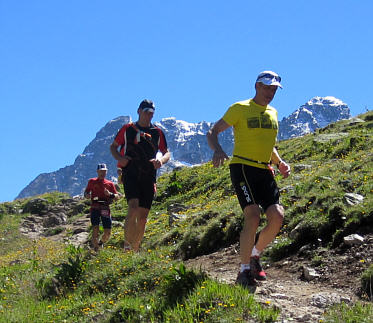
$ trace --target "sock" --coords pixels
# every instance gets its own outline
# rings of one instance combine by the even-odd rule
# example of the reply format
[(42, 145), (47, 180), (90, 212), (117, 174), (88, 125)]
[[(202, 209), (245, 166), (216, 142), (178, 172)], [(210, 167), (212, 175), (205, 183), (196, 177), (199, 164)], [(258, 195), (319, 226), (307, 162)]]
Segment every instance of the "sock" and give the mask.
[(245, 270), (249, 270), (250, 268), (250, 264), (241, 264), (241, 267), (240, 272), (243, 272)]
[(259, 257), (260, 255), (260, 253), (257, 249), (255, 245), (252, 251), (251, 256), (252, 257), (256, 256)]

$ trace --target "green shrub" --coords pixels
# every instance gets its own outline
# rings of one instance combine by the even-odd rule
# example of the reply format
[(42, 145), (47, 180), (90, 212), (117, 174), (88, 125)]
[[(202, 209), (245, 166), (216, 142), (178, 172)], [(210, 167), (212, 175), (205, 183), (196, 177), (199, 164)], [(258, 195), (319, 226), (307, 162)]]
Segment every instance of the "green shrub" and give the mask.
[(50, 228), (46, 231), (44, 232), (44, 236), (51, 236), (56, 235), (64, 231), (65, 229), (62, 227), (56, 227), (54, 228)]
[(229, 216), (229, 221), (226, 227), (225, 240), (227, 245), (230, 245), (235, 243), (239, 241), (240, 232), (241, 232), (243, 225), (243, 217), (240, 213), (240, 215), (236, 215), (233, 213), (227, 216)]
[(42, 297), (48, 298), (64, 294), (70, 288), (75, 285), (77, 281), (81, 276), (84, 270), (84, 256), (80, 247), (76, 247), (70, 244), (67, 248), (68, 256), (68, 260), (56, 266), (55, 267), (54, 275), (45, 277), (39, 280), (37, 284)]
[(198, 247), (200, 239), (199, 234), (197, 230), (190, 230), (184, 235), (182, 240), (180, 244), (179, 245), (179, 249), (180, 255), (184, 261), (188, 259), (193, 258), (198, 255)]
[(199, 255), (206, 254), (213, 252), (221, 248), (224, 244), (224, 230), (223, 232), (224, 225), (221, 220), (216, 219), (210, 222), (204, 231), (200, 240), (199, 248), (198, 253)]
[(369, 299), (373, 300), (373, 264), (371, 264), (366, 271), (362, 274), (361, 281), (361, 285), (363, 292), (367, 295)]
[(334, 305), (330, 308), (324, 314), (324, 318), (320, 321), (327, 323), (371, 323), (373, 315), (373, 307), (368, 304), (363, 304), (360, 302), (350, 305), (345, 304), (347, 303), (342, 302), (342, 303)]
[(193, 220), (191, 224), (191, 227), (200, 226), (207, 224), (209, 221), (210, 220), (220, 215), (214, 212), (209, 211), (201, 214), (198, 214)]
[(181, 263), (178, 268), (173, 268), (170, 274), (166, 275), (163, 281), (164, 282), (161, 288), (161, 294), (165, 295), (164, 302), (165, 306), (169, 307), (173, 307), (176, 303), (181, 302), (183, 298), (187, 296), (195, 287), (199, 283), (200, 283), (208, 277), (202, 272), (195, 273), (194, 271), (186, 269), (183, 263)]
[(299, 249), (293, 241), (289, 238), (288, 238), (282, 237), (284, 238), (279, 238), (275, 240), (275, 242), (270, 245), (264, 252), (264, 255), (267, 256), (274, 261), (278, 261), (288, 256), (293, 253), (297, 250), (299, 250)]

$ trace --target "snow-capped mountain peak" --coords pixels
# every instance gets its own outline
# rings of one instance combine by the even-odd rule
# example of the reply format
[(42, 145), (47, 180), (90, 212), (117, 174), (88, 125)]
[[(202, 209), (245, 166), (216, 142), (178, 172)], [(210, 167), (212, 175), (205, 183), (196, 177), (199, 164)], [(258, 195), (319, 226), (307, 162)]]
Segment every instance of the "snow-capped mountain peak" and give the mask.
[(300, 107), (289, 116), (281, 120), (279, 124), (279, 132), (278, 139), (281, 140), (301, 136), (314, 131), (318, 128), (322, 128), (331, 123), (339, 120), (351, 118), (350, 111), (347, 105), (342, 101), (332, 96), (320, 97), (316, 96)]
[[(124, 125), (132, 121), (130, 116), (122, 116), (109, 121), (102, 129), (97, 132), (95, 137), (75, 160), (74, 164), (50, 173), (40, 174), (26, 187), (20, 193), (17, 198), (27, 197), (56, 190), (74, 195), (81, 194), (85, 187), (89, 178), (96, 176), (96, 167), (98, 163), (104, 162), (109, 166), (108, 179), (116, 179), (117, 161), (111, 156), (109, 148), (118, 130)], [(196, 123), (191, 123), (171, 117), (154, 123), (164, 131), (169, 148), (173, 159), (162, 168), (162, 172), (184, 165), (194, 165), (204, 163), (211, 159), (212, 152), (207, 143), (206, 134), (213, 123), (203, 121)], [(312, 132), (317, 128), (323, 127), (332, 122), (351, 117), (348, 106), (340, 100), (330, 96), (325, 97), (314, 97), (295, 111), (289, 116), (280, 121), (279, 140), (300, 136)], [(228, 155), (232, 154), (234, 138), (232, 128), (219, 134), (219, 141), (224, 150)]]

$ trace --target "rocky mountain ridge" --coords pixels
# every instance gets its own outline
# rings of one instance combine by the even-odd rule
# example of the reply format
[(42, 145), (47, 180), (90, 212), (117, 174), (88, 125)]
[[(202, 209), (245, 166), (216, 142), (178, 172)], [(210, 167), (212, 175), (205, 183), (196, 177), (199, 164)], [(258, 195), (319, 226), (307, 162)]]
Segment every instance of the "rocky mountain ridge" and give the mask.
[(278, 140), (283, 140), (304, 135), (313, 132), (318, 128), (322, 128), (333, 122), (343, 119), (349, 119), (351, 116), (349, 107), (340, 100), (330, 96), (325, 97), (314, 97), (295, 111), (289, 116), (282, 119), (279, 123), (279, 129)]
[[(117, 132), (123, 125), (132, 121), (130, 116), (121, 116), (110, 121), (98, 131), (95, 137), (75, 160), (73, 165), (70, 165), (53, 172), (40, 174), (20, 192), (17, 198), (23, 198), (53, 191), (67, 192), (72, 196), (81, 194), (84, 189), (89, 178), (96, 176), (96, 164), (103, 162), (107, 163), (109, 169), (107, 177), (116, 182), (116, 161), (112, 158), (109, 148)], [(161, 172), (166, 172), (181, 166), (189, 166), (207, 162), (211, 159), (212, 153), (208, 146), (205, 135), (213, 123), (204, 121), (197, 123), (190, 123), (170, 117), (154, 123), (164, 131), (172, 157), (171, 161), (162, 167)], [(350, 118), (350, 111), (347, 105), (340, 100), (333, 97), (315, 97), (295, 111), (288, 117), (282, 119), (279, 123), (279, 132), (278, 139), (282, 140), (303, 135), (312, 132), (317, 128), (321, 128), (332, 122), (344, 119)], [(232, 154), (234, 141), (233, 136), (233, 130), (229, 129), (219, 135), (220, 143), (228, 155)]]

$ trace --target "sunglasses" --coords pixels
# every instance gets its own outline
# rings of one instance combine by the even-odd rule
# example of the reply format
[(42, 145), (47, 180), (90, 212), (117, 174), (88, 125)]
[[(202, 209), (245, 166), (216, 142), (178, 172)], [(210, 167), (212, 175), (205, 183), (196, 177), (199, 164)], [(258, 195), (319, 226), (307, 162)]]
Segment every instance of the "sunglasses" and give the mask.
[(276, 76), (272, 74), (266, 73), (268, 74), (264, 74), (260, 75), (257, 79), (257, 83), (260, 79), (267, 78), (273, 79), (273, 78), (278, 82), (280, 83), (281, 81), (281, 77), (277, 75), (278, 76)]

